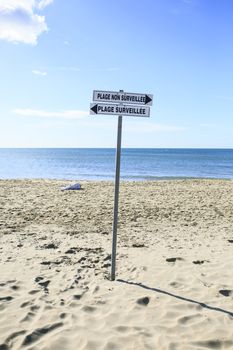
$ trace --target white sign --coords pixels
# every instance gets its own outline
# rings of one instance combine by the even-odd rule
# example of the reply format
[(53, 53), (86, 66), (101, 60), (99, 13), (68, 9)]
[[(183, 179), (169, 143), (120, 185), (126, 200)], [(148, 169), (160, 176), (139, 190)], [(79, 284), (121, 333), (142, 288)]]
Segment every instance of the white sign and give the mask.
[(145, 94), (133, 93), (122, 92), (104, 91), (94, 90), (93, 93), (93, 101), (99, 102), (118, 103), (122, 103), (138, 105), (143, 105), (152, 106), (153, 100), (153, 95), (149, 94)]
[(130, 105), (110, 104), (102, 103), (91, 103), (90, 106), (90, 114), (94, 115), (98, 114), (109, 115), (115, 115), (139, 117), (149, 117), (150, 115), (150, 107), (143, 106), (139, 107)]

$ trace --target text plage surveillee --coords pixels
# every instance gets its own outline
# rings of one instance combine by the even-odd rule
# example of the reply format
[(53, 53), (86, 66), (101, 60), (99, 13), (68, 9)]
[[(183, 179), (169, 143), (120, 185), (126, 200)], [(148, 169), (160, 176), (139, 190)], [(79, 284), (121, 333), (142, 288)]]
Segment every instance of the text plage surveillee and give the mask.
[(145, 106), (136, 107), (138, 106), (127, 105), (113, 104), (99, 103), (95, 104), (93, 103), (90, 110), (92, 115), (93, 114), (112, 115), (138, 116), (143, 117), (149, 117), (150, 115), (150, 108)]

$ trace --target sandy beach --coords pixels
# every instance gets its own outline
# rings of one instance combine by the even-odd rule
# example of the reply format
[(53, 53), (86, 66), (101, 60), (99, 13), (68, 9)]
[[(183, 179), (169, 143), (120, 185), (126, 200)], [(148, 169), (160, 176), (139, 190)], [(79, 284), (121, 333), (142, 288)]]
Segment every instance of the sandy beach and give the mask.
[(66, 181), (38, 180), (0, 180), (0, 350), (16, 349), (45, 350), (79, 350), (83, 349), (102, 350), (156, 349), (165, 350), (233, 349), (233, 282), (232, 278), (233, 256), (233, 181), (221, 180), (182, 180), (143, 182), (122, 182), (120, 191), (119, 231), (117, 253), (117, 280), (113, 282), (109, 280), (114, 187), (112, 182), (81, 182), (82, 190), (61, 192), (61, 187), (71, 183)]

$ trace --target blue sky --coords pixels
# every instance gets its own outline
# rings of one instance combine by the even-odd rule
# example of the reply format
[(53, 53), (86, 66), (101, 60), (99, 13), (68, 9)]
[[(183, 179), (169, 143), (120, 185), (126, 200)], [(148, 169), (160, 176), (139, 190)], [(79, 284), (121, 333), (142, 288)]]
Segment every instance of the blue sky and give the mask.
[(0, 92), (1, 96), (0, 111), (0, 147), (115, 147), (117, 117), (89, 116), (89, 107), (94, 89), (149, 93), (155, 96), (150, 118), (124, 117), (122, 147), (210, 147), (233, 148), (233, 2), (229, 0), (100, 0), (96, 1), (92, 0), (0, 0)]

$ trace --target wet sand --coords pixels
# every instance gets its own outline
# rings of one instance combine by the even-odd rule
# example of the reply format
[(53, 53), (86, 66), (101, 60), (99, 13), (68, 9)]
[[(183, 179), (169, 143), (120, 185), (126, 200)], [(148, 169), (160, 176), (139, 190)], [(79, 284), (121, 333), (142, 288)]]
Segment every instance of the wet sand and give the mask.
[(82, 190), (61, 192), (60, 188), (70, 183), (65, 181), (39, 180), (0, 180), (0, 350), (17, 349), (43, 350), (112, 349), (151, 349), (170, 350), (233, 349), (233, 282), (232, 278), (233, 258), (233, 181), (221, 180), (179, 180), (148, 182), (125, 182), (121, 183), (117, 264), (117, 281), (109, 281), (113, 203), (114, 188), (112, 182), (81, 182)]

